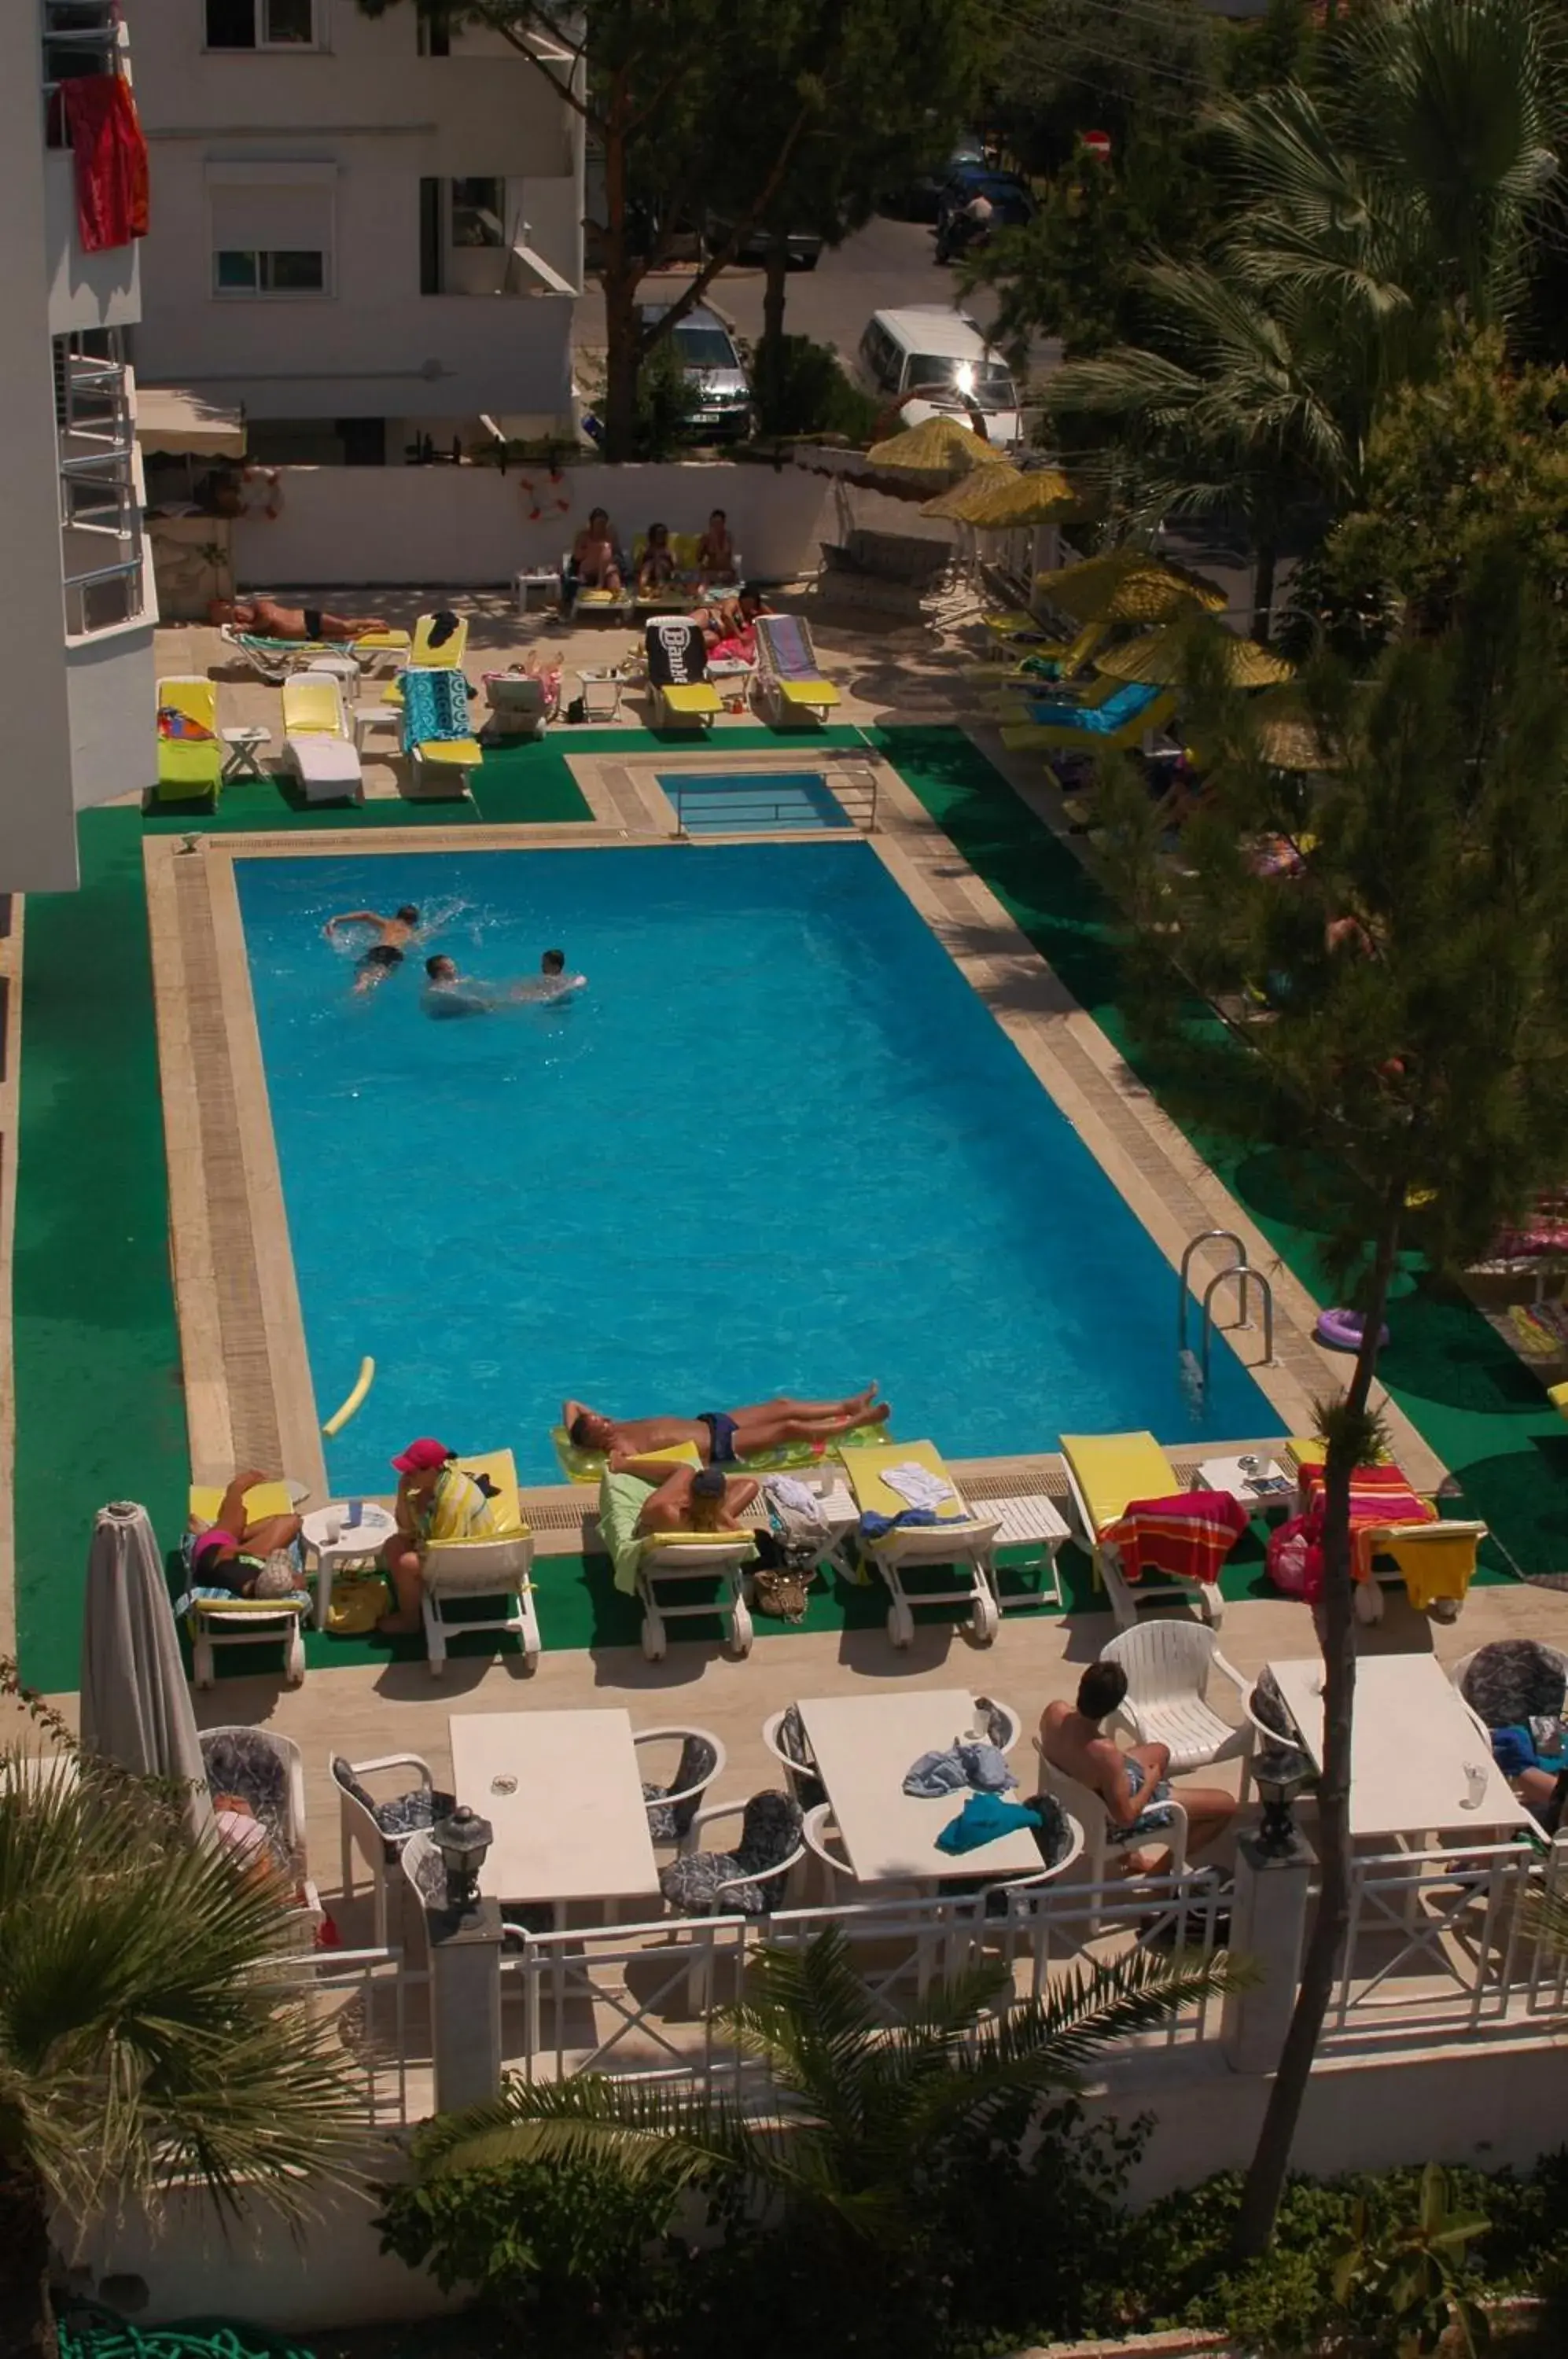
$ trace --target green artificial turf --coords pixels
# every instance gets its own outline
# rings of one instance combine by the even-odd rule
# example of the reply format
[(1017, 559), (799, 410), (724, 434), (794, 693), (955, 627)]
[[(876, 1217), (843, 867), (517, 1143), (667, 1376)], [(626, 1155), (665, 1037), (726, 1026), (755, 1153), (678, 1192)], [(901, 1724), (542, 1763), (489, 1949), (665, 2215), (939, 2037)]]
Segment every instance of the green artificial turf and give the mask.
[[(73, 895), (34, 895), (27, 901), (15, 1284), (18, 1647), (25, 1678), (49, 1690), (77, 1684), (82, 1582), (92, 1511), (114, 1496), (141, 1499), (167, 1545), (182, 1528), (188, 1459), (167, 1232), (167, 1191), (141, 853), (142, 832), (548, 821), (589, 816), (560, 752), (565, 734), (486, 756), (477, 812), (452, 803), (293, 809), (273, 781), (228, 788), (216, 816), (103, 809), (81, 815), (82, 888)], [(1485, 1517), (1523, 1571), (1557, 1571), (1568, 1551), (1568, 1432), (1529, 1373), (1464, 1298), (1412, 1288), (1395, 1304), (1382, 1371), (1395, 1397), (1463, 1484), (1463, 1511)], [(960, 731), (892, 725), (868, 733), (1043, 955), (1125, 1054), (1129, 1045), (1116, 1001), (1117, 962), (1102, 897), (1072, 853), (1039, 822)], [(605, 1558), (544, 1558), (537, 1570), (541, 1631), (550, 1648), (636, 1645), (638, 1609), (614, 1589)], [(1267, 1157), (1233, 1155), (1204, 1140), (1203, 1151), (1287, 1262), (1317, 1292), (1309, 1209), (1290, 1199)], [(834, 1578), (814, 1591), (804, 1628), (826, 1632), (880, 1625), (886, 1593)], [(312, 1666), (418, 1658), (423, 1643), (311, 1635), (306, 1651)], [(1225, 1596), (1269, 1595), (1256, 1529), (1225, 1568)], [(1068, 1611), (1100, 1606), (1086, 1558), (1069, 1546), (1060, 1560)], [(641, 729), (585, 734), (583, 750), (649, 752), (660, 742)], [(260, 1647), (219, 1656), (223, 1671), (259, 1670), (268, 1658)], [(776, 732), (750, 728), (725, 733), (736, 751), (779, 745)], [(815, 733), (817, 746), (864, 743), (856, 728)], [(494, 1650), (494, 1633), (456, 1641), (455, 1656)], [(675, 1643), (716, 1636), (716, 1625), (691, 1622)], [(759, 1639), (789, 1626), (758, 1617)]]

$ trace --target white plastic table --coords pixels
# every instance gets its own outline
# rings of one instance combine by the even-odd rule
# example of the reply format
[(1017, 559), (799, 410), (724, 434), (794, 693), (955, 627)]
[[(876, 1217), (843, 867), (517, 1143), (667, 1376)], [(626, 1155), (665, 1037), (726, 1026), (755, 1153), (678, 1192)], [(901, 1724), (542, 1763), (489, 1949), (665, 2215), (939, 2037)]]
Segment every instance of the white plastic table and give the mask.
[(521, 569), (513, 574), (514, 600), (517, 613), (521, 616), (529, 613), (529, 592), (536, 590), (544, 591), (546, 606), (559, 606), (561, 595), (561, 573), (558, 568)]
[(857, 1882), (867, 1885), (891, 1880), (930, 1882), (970, 1875), (1028, 1875), (1041, 1870), (1042, 1858), (1030, 1829), (1021, 1829), (970, 1853), (949, 1855), (937, 1848), (936, 1838), (963, 1808), (970, 1788), (927, 1800), (904, 1795), (901, 1782), (915, 1760), (924, 1752), (946, 1749), (975, 1723), (975, 1698), (965, 1689), (909, 1691), (802, 1700), (798, 1709), (847, 1858)]
[(581, 669), (577, 674), (587, 722), (603, 723), (615, 721), (619, 716), (624, 690), (629, 683), (626, 673), (619, 667)]
[[(359, 1524), (348, 1525), (348, 1503), (335, 1500), (302, 1517), (301, 1535), (317, 1560), (315, 1617), (318, 1631), (326, 1627), (335, 1571), (353, 1566), (374, 1565), (384, 1545), (396, 1530), (396, 1519), (389, 1511), (373, 1501), (362, 1501)], [(331, 1538), (335, 1520), (338, 1529)]]
[[(1382, 1838), (1438, 1832), (1504, 1831), (1533, 1823), (1492, 1760), (1489, 1745), (1434, 1656), (1417, 1654), (1364, 1655), (1357, 1659), (1350, 1803), (1352, 1836)], [(1322, 1660), (1275, 1661), (1269, 1666), (1312, 1762), (1321, 1767), (1323, 1743)], [(1468, 1766), (1486, 1771), (1480, 1800), (1471, 1805)]]
[(266, 775), (260, 764), (261, 751), (269, 746), (271, 733), (267, 727), (251, 724), (223, 727), (220, 734), (226, 751), (223, 762), (222, 776), (226, 782), (245, 778), (263, 779)]
[(659, 1899), (659, 1876), (629, 1716), (624, 1709), (453, 1714), (449, 1722), (454, 1798), (490, 1821), (495, 1838), (480, 1878), (483, 1891), (500, 1901), (563, 1904), (571, 1900)]
[[(1257, 1462), (1249, 1469), (1244, 1468), (1239, 1454), (1206, 1460), (1197, 1467), (1194, 1486), (1228, 1493), (1252, 1512), (1292, 1506), (1295, 1498), (1295, 1484), (1288, 1478), (1283, 1468), (1271, 1458)], [(1277, 1489), (1259, 1490), (1259, 1484), (1279, 1484)]]
[(395, 738), (400, 738), (402, 713), (401, 704), (389, 704), (383, 699), (358, 701), (354, 705), (352, 716), (356, 751), (364, 752), (366, 740), (376, 730), (388, 730)]

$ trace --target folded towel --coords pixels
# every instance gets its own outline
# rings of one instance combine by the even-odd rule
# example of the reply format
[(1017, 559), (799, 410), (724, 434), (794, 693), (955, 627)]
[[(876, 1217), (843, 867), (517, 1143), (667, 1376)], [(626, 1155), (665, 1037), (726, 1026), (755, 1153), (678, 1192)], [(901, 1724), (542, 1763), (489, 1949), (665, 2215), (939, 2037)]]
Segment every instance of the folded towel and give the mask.
[(765, 1481), (764, 1488), (769, 1498), (780, 1506), (819, 1523), (823, 1521), (819, 1495), (810, 1487), (789, 1475), (771, 1475)]
[(959, 1815), (942, 1830), (936, 1840), (938, 1848), (949, 1854), (963, 1854), (1020, 1829), (1039, 1830), (1042, 1824), (1039, 1812), (990, 1793), (972, 1794)]
[(943, 1478), (916, 1462), (910, 1461), (882, 1470), (881, 1478), (887, 1487), (909, 1503), (909, 1507), (936, 1510), (943, 1502), (956, 1497), (953, 1486)]
[(931, 1751), (919, 1757), (905, 1776), (903, 1792), (924, 1799), (960, 1790), (966, 1785), (983, 1792), (1001, 1792), (1018, 1784), (998, 1747), (987, 1742), (959, 1738), (948, 1751)]

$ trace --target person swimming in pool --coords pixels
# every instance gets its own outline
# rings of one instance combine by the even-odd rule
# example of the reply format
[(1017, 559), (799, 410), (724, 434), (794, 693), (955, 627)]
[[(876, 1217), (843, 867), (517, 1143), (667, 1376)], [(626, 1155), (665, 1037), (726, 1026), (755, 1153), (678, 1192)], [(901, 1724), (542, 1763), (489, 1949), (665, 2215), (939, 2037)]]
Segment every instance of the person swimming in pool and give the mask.
[(563, 952), (546, 951), (541, 980), (502, 985), (462, 974), (451, 957), (437, 955), (426, 960), (427, 980), (421, 1000), (426, 1013), (437, 1020), (491, 1012), (503, 1006), (528, 1003), (550, 1004), (584, 985), (586, 978), (581, 975), (566, 976)]
[(361, 954), (354, 992), (365, 993), (386, 980), (387, 974), (403, 962), (407, 950), (417, 939), (419, 913), (412, 905), (403, 905), (390, 918), (367, 909), (341, 914), (329, 919), (323, 929), (326, 938), (335, 942), (339, 929), (361, 924), (376, 929), (377, 940)]
[(586, 986), (587, 977), (581, 973), (567, 974), (564, 951), (552, 948), (541, 954), (539, 979), (518, 984), (515, 996), (521, 1001), (546, 1004), (557, 1001)]
[(724, 1412), (705, 1412), (695, 1418), (659, 1417), (616, 1421), (572, 1398), (562, 1404), (562, 1422), (574, 1449), (605, 1454), (614, 1471), (644, 1474), (642, 1479), (665, 1480), (665, 1466), (649, 1478), (637, 1464), (638, 1454), (684, 1444), (694, 1446), (702, 1463), (719, 1466), (796, 1440), (824, 1440), (865, 1424), (884, 1422), (890, 1413), (887, 1405), (876, 1401), (877, 1386), (871, 1385), (856, 1395), (835, 1401), (809, 1401), (785, 1397)]

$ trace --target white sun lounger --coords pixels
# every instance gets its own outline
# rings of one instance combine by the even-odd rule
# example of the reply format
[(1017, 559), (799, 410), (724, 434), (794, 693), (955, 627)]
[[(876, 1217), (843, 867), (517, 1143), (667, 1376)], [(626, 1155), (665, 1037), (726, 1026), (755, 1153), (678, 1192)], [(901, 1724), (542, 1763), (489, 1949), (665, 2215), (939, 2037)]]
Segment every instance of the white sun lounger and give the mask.
[(1134, 1499), (1165, 1497), (1184, 1488), (1166, 1452), (1150, 1432), (1143, 1431), (1106, 1435), (1062, 1435), (1061, 1445), (1072, 1504), (1098, 1576), (1105, 1587), (1118, 1632), (1135, 1626), (1140, 1605), (1176, 1597), (1196, 1604), (1203, 1619), (1216, 1628), (1223, 1619), (1224, 1601), (1218, 1583), (1195, 1583), (1157, 1574), (1131, 1584), (1123, 1574), (1118, 1549), (1102, 1539)]
[(284, 727), (283, 766), (298, 779), (307, 802), (363, 799), (363, 774), (339, 680), (332, 675), (305, 671), (284, 681), (282, 690)]
[[(887, 1470), (911, 1464), (949, 1488), (950, 1497), (936, 1508), (936, 1523), (896, 1525), (877, 1540), (858, 1540), (858, 1522), (834, 1539), (831, 1559), (852, 1578), (858, 1577), (851, 1543), (858, 1543), (863, 1560), (873, 1565), (891, 1593), (887, 1626), (893, 1646), (902, 1648), (913, 1643), (913, 1605), (957, 1604), (966, 1610), (976, 1642), (989, 1645), (999, 1625), (995, 1551), (1001, 1518), (977, 1516), (965, 1503), (955, 1479), (930, 1440), (842, 1448), (838, 1453), (859, 1515), (870, 1512), (895, 1518), (910, 1504), (885, 1479)], [(903, 1585), (904, 1570), (934, 1565), (952, 1566), (955, 1587), (907, 1593)]]

